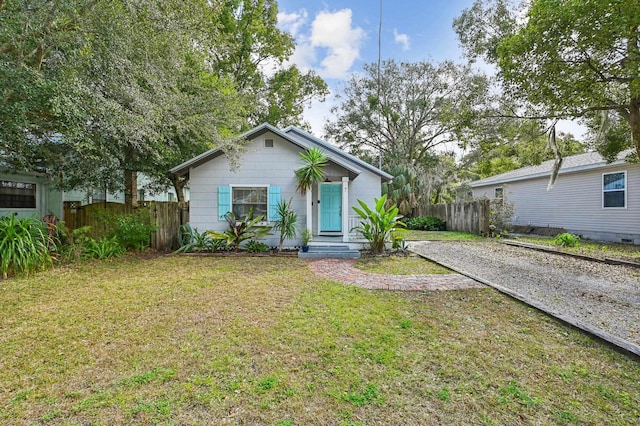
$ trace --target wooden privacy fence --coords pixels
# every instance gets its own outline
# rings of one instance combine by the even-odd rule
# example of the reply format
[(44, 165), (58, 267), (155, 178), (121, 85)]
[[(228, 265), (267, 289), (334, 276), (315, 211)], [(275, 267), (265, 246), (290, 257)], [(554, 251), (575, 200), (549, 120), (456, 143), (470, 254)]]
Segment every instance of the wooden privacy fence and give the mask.
[(458, 231), (472, 233), (478, 235), (489, 236), (490, 214), (490, 201), (486, 199), (484, 200), (477, 200), (469, 202), (431, 205), (425, 205), (420, 207), (420, 215), (436, 217), (446, 222), (446, 229), (450, 231)]
[(189, 203), (167, 202), (141, 202), (139, 207), (134, 207), (120, 203), (105, 202), (83, 205), (79, 202), (64, 202), (64, 218), (65, 224), (70, 231), (85, 226), (89, 226), (98, 234), (103, 233), (106, 229), (104, 220), (100, 220), (100, 215), (104, 212), (115, 215), (121, 215), (130, 214), (141, 208), (147, 209), (152, 223), (156, 226), (156, 230), (151, 237), (151, 248), (156, 250), (165, 251), (173, 250), (179, 248), (178, 235), (180, 226), (188, 222), (189, 218)]

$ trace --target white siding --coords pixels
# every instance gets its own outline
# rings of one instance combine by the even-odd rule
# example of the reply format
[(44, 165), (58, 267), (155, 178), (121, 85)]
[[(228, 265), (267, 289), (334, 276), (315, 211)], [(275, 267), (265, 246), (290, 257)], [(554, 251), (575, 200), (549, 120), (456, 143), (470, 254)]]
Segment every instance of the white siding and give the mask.
[[(237, 170), (232, 169), (224, 154), (190, 170), (190, 225), (201, 232), (208, 230), (225, 231), (228, 226), (226, 222), (218, 220), (218, 187), (229, 185), (269, 185), (281, 188), (281, 200), (292, 200), (292, 206), (298, 213), (298, 226), (303, 229), (306, 219), (306, 198), (296, 191), (296, 179), (294, 170), (304, 165), (300, 157), (301, 148), (271, 133), (265, 133), (249, 143), (246, 151), (242, 156)], [(369, 203), (373, 203), (373, 197), (380, 197), (381, 185), (380, 177), (371, 172), (363, 170), (361, 174), (349, 184), (350, 214), (354, 214), (350, 207), (357, 204), (356, 199), (360, 198)], [(348, 176), (348, 172), (341, 167), (334, 165), (328, 165), (324, 173), (332, 179), (338, 179), (344, 176)], [(313, 211), (314, 229), (316, 229), (317, 206), (318, 194), (314, 187), (313, 194)], [(278, 235), (275, 234), (262, 241), (271, 246), (278, 244)], [(264, 139), (274, 139), (273, 148), (264, 148)], [(299, 241), (292, 241), (288, 245), (299, 245)]]
[[(640, 239), (640, 164), (622, 164), (581, 172), (560, 175), (554, 187), (547, 192), (548, 177), (512, 182), (500, 185), (485, 186), (473, 189), (474, 197), (494, 198), (494, 188), (503, 186), (505, 200), (514, 203), (515, 213), (512, 223), (516, 225), (524, 225), (558, 227), (580, 234), (587, 238), (598, 238), (616, 240), (623, 238)], [(602, 208), (602, 174), (627, 170), (627, 206), (623, 209)]]

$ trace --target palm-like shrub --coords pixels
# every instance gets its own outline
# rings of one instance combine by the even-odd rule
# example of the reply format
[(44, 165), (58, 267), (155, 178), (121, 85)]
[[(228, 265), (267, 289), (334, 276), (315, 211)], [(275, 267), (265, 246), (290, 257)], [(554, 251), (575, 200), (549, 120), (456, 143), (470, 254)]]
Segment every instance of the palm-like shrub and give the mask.
[(276, 214), (277, 218), (274, 222), (273, 229), (280, 231), (279, 247), (278, 250), (282, 252), (283, 245), (285, 239), (292, 239), (296, 237), (297, 233), (297, 227), (296, 223), (298, 217), (296, 212), (291, 207), (291, 199), (289, 202), (281, 201), (278, 204), (276, 208)]
[(255, 239), (269, 235), (271, 227), (267, 226), (258, 226), (257, 224), (263, 221), (264, 215), (253, 217), (253, 209), (250, 209), (248, 214), (243, 218), (238, 220), (233, 212), (226, 212), (225, 218), (230, 227), (226, 232), (208, 231), (208, 234), (217, 239), (225, 240), (228, 248), (239, 251), (241, 242), (251, 239)]
[(372, 252), (376, 254), (384, 253), (385, 249), (385, 244), (391, 241), (392, 232), (396, 237), (405, 225), (398, 220), (402, 217), (398, 215), (399, 208), (394, 205), (386, 208), (386, 194), (379, 199), (375, 199), (375, 208), (371, 209), (367, 204), (360, 200), (358, 202), (362, 208), (354, 207), (353, 208), (362, 220), (360, 224), (353, 229), (364, 235), (362, 236), (369, 241)]
[(10, 274), (26, 273), (47, 267), (53, 263), (48, 250), (48, 238), (47, 227), (42, 221), (35, 217), (17, 218), (15, 214), (11, 214), (0, 217), (0, 271), (5, 279)]
[(301, 153), (300, 155), (305, 165), (295, 171), (297, 182), (297, 190), (303, 195), (316, 184), (324, 180), (324, 168), (328, 161), (327, 157), (322, 150), (316, 147), (312, 147)]

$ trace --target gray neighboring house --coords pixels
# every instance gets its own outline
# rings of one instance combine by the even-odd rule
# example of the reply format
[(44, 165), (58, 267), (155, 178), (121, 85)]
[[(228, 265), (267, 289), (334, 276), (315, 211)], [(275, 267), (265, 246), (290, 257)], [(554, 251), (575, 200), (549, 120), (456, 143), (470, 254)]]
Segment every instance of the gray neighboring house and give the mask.
[[(392, 176), (322, 140), (296, 127), (288, 127), (281, 130), (265, 122), (237, 138), (248, 141), (239, 160), (239, 166), (235, 168), (221, 149), (212, 149), (172, 169), (173, 174), (188, 175), (190, 183), (190, 225), (201, 232), (208, 230), (224, 231), (229, 227), (223, 216), (231, 210), (240, 218), (253, 207), (255, 214), (265, 214), (265, 226), (274, 220), (275, 206), (281, 200), (291, 200), (293, 209), (298, 213), (298, 225), (300, 229), (309, 228), (314, 236), (328, 236), (345, 243), (354, 237), (349, 231), (360, 221), (352, 209), (359, 199), (370, 205), (381, 196), (381, 182), (391, 180)], [(300, 153), (313, 146), (323, 149), (329, 160), (325, 173), (325, 181), (303, 195), (297, 192), (295, 170), (303, 166)], [(274, 246), (278, 244), (278, 232), (263, 240), (267, 245)], [(287, 246), (300, 245), (300, 238), (294, 241), (286, 241)]]
[(470, 183), (474, 198), (501, 198), (514, 204), (515, 212), (511, 222), (514, 225), (563, 228), (584, 238), (597, 240), (640, 244), (640, 164), (626, 163), (625, 158), (632, 150), (620, 153), (615, 162), (607, 163), (598, 153), (592, 152), (570, 156), (564, 159), (555, 185), (551, 190), (547, 189), (554, 161), (550, 160), (537, 165), (523, 168)]

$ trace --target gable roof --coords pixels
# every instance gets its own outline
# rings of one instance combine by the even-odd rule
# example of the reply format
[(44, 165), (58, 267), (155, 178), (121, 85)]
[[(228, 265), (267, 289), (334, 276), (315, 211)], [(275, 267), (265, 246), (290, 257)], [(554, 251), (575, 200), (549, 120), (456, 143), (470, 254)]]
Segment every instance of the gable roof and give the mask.
[(362, 160), (325, 141), (301, 129), (294, 126), (289, 126), (282, 131), (284, 132), (292, 137), (297, 139), (304, 143), (303, 141), (307, 141), (322, 148), (324, 151), (330, 153), (327, 155), (343, 159), (348, 162), (354, 163), (358, 166), (381, 176), (385, 180), (392, 180), (393, 176)]
[[(391, 180), (393, 176), (373, 166), (306, 132), (294, 126), (289, 126), (285, 130), (281, 130), (267, 123), (263, 123), (239, 136), (236, 140), (251, 140), (265, 133), (270, 132), (305, 150), (312, 146), (317, 146), (323, 149), (329, 160), (329, 161), (342, 167), (348, 171), (351, 179), (356, 177), (365, 169), (378, 175), (385, 181)], [(196, 167), (224, 154), (223, 150), (219, 148), (213, 148), (171, 169), (170, 172), (179, 175), (186, 175), (192, 167)]]
[[(472, 188), (495, 184), (499, 184), (542, 177), (550, 177), (555, 160), (549, 160), (537, 165), (525, 167), (469, 183)], [(616, 160), (611, 163), (607, 163), (605, 159), (597, 152), (591, 152), (574, 155), (564, 158), (558, 175), (594, 169), (625, 163), (625, 157), (634, 151), (631, 149), (619, 153)]]

